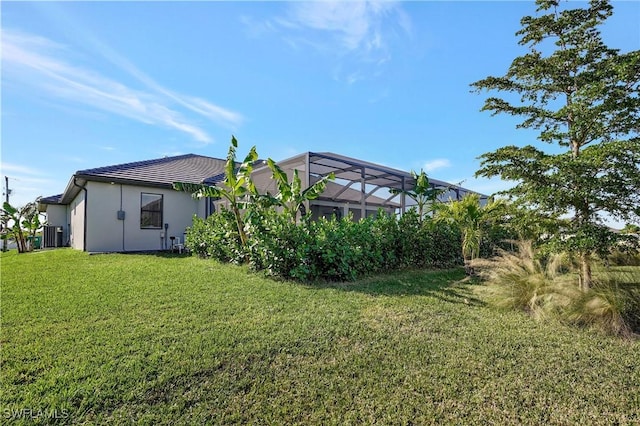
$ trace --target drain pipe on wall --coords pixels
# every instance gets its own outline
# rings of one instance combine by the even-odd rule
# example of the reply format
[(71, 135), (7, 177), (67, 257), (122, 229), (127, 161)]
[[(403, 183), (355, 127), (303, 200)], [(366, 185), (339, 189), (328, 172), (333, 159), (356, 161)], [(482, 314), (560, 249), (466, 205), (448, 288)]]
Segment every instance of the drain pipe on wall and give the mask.
[(83, 234), (83, 251), (87, 252), (87, 221), (88, 199), (88, 192), (86, 188), (86, 183), (81, 186), (76, 183), (77, 179), (74, 175), (73, 185), (83, 190), (84, 192), (84, 203)]
[(121, 183), (120, 186), (120, 209), (123, 213), (122, 226), (122, 250), (124, 253), (125, 249), (125, 218), (123, 208), (123, 187)]

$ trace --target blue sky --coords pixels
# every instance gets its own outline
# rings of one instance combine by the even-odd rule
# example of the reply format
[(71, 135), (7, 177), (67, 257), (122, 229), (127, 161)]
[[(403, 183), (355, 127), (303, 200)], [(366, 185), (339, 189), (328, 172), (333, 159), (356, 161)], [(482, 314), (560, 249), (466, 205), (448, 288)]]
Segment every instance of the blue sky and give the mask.
[[(2, 2), (2, 175), (8, 175), (14, 205), (62, 192), (75, 170), (189, 153), (224, 158), (232, 133), (239, 139), (241, 156), (254, 144), (262, 158), (283, 159), (305, 151), (329, 151), (406, 170), (424, 168), (430, 176), (488, 193), (505, 188), (505, 182), (472, 178), (479, 165), (477, 156), (504, 145), (536, 143), (535, 133), (515, 129), (516, 119), (479, 112), (486, 95), (471, 93), (469, 84), (490, 75), (503, 75), (513, 58), (525, 52), (515, 38), (521, 16), (536, 14), (532, 1), (494, 2), (376, 2), (346, 1), (330, 2)], [(614, 2), (614, 15), (603, 29), (605, 43), (625, 51), (640, 49), (640, 1)]]

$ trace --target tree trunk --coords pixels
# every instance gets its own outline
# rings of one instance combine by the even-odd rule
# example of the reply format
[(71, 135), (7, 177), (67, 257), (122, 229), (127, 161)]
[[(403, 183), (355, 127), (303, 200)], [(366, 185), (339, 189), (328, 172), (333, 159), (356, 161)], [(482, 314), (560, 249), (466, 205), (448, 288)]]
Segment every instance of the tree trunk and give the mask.
[(590, 255), (587, 253), (582, 253), (580, 256), (581, 267), (580, 276), (580, 286), (583, 292), (587, 291), (591, 288), (592, 284), (592, 280), (591, 261)]
[(471, 277), (475, 276), (475, 269), (472, 265), (472, 264), (470, 260), (465, 260), (465, 274)]
[(16, 246), (17, 244), (18, 253), (24, 253), (27, 251), (26, 248), (26, 241), (22, 232), (18, 232), (16, 235)]
[(239, 236), (241, 241), (241, 246), (245, 247), (247, 243), (247, 238), (246, 234), (244, 230), (244, 224), (241, 218), (240, 211), (236, 208), (234, 208), (234, 213)]
[(463, 254), (463, 259), (464, 267), (466, 275), (471, 276), (475, 276), (475, 269), (473, 266), (473, 258), (469, 257), (468, 257)]

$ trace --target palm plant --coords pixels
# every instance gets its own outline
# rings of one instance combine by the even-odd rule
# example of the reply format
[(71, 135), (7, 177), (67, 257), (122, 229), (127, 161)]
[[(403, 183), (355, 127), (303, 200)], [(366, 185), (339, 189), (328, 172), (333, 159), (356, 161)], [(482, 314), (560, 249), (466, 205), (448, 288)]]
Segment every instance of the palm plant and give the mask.
[(471, 261), (479, 257), (480, 250), (480, 246), (485, 229), (485, 224), (493, 218), (495, 213), (503, 204), (499, 202), (490, 202), (483, 206), (480, 203), (480, 198), (478, 194), (467, 194), (462, 200), (452, 201), (448, 203), (441, 203), (436, 210), (436, 221), (449, 223), (458, 228), (462, 236), (462, 240), (461, 251), (467, 274), (471, 275), (474, 273)]
[(640, 234), (640, 225), (635, 224), (627, 223), (620, 232), (624, 234)]

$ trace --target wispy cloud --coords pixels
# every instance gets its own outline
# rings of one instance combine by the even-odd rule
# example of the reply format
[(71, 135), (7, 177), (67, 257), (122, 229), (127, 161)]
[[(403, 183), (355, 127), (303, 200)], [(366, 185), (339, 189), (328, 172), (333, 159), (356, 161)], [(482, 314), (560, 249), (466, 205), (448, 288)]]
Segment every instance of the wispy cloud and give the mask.
[(380, 47), (381, 40), (378, 29), (372, 27), (376, 12), (368, 10), (367, 2), (347, 2), (326, 1), (322, 2), (305, 2), (292, 4), (288, 19), (279, 21), (290, 28), (298, 28), (302, 27), (317, 30), (334, 35), (335, 38), (343, 48), (350, 51), (360, 48), (368, 50)]
[(158, 151), (157, 157), (162, 157), (162, 158), (178, 156), (184, 155), (187, 153), (177, 150), (173, 150), (175, 151), (168, 150), (170, 151)]
[(384, 26), (386, 19), (399, 10), (397, 3), (392, 1), (364, 1), (335, 1), (297, 2), (291, 3), (287, 16), (277, 21), (282, 25), (294, 29), (312, 29), (330, 35), (336, 44), (346, 51), (370, 52), (380, 50), (385, 48)]
[[(250, 33), (271, 31), (280, 33), (284, 41), (295, 49), (310, 48), (322, 53), (335, 56), (341, 64), (347, 61), (348, 65), (334, 68), (332, 74), (333, 78), (351, 84), (370, 76), (377, 76), (377, 70), (391, 59), (390, 39), (399, 34), (410, 34), (412, 30), (410, 18), (402, 9), (399, 2), (390, 0), (375, 1), (365, 0), (355, 0), (345, 1), (333, 0), (331, 1), (304, 1), (287, 3), (287, 8), (284, 14), (261, 24), (245, 17), (241, 20), (249, 29)], [(359, 68), (355, 72), (351, 68)]]
[(78, 156), (72, 156), (66, 155), (61, 157), (61, 160), (67, 163), (71, 163), (80, 164), (84, 163), (87, 161), (83, 158)]
[(440, 169), (451, 167), (451, 162), (447, 159), (435, 159), (425, 163), (423, 166), (424, 170), (428, 173)]
[(90, 69), (73, 65), (63, 58), (70, 56), (69, 50), (64, 46), (48, 39), (35, 35), (4, 29), (2, 33), (2, 55), (4, 79), (8, 78), (41, 90), (48, 96), (88, 106), (151, 125), (156, 125), (174, 129), (189, 135), (199, 142), (208, 143), (212, 141), (206, 130), (187, 119), (184, 114), (185, 109), (223, 125), (235, 127), (240, 124), (244, 118), (239, 114), (199, 98), (178, 94), (160, 85), (129, 62), (107, 47), (95, 42), (99, 52), (108, 60), (145, 85), (144, 89), (130, 87)]
[(3, 193), (6, 190), (4, 176), (8, 176), (9, 180), (10, 196), (10, 203), (14, 206), (22, 206), (31, 201), (35, 200), (37, 196), (42, 196), (41, 188), (52, 187), (58, 183), (53, 181), (50, 177), (41, 171), (31, 166), (20, 164), (2, 162), (0, 165), (0, 173), (3, 177), (2, 182)]
[(2, 162), (0, 165), (1, 174), (4, 175), (12, 173), (17, 173), (23, 175), (28, 175), (35, 176), (42, 175), (40, 171), (31, 167), (15, 164)]

